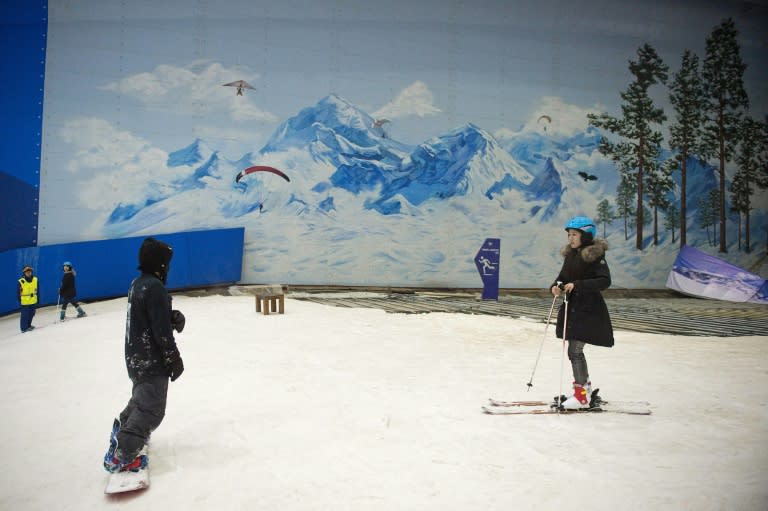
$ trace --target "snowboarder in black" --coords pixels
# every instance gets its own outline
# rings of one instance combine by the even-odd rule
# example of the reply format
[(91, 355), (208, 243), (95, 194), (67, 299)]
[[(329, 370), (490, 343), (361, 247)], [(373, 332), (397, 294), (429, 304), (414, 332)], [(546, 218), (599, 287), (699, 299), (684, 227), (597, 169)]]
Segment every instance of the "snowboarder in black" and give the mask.
[(60, 312), (60, 320), (63, 321), (65, 319), (67, 306), (71, 303), (77, 310), (77, 317), (80, 318), (86, 316), (85, 312), (80, 306), (76, 300), (76, 286), (75, 281), (76, 273), (71, 262), (65, 261), (63, 264), (63, 269), (64, 273), (62, 277), (61, 285), (59, 289), (59, 293), (62, 305)]
[(173, 335), (173, 329), (180, 333), (185, 325), (184, 314), (171, 308), (171, 299), (167, 292), (165, 285), (173, 252), (168, 244), (150, 237), (144, 240), (139, 251), (139, 269), (143, 273), (133, 281), (129, 290), (125, 340), (125, 360), (128, 373), (133, 385), (131, 398), (125, 408), (115, 420), (108, 450), (103, 460), (106, 471), (135, 470), (146, 467), (147, 459), (145, 446), (151, 432), (159, 426), (165, 415), (169, 379), (174, 382), (184, 371), (184, 366)]

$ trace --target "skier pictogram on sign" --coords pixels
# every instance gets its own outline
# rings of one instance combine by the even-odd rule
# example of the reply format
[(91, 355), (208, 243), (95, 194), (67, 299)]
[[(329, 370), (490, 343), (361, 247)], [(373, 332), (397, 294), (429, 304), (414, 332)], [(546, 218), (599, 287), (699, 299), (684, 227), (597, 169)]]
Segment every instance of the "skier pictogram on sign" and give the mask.
[(487, 238), (483, 244), (474, 259), (484, 285), (482, 296), (482, 300), (498, 300), (498, 295), (500, 251), (500, 239), (496, 238)]

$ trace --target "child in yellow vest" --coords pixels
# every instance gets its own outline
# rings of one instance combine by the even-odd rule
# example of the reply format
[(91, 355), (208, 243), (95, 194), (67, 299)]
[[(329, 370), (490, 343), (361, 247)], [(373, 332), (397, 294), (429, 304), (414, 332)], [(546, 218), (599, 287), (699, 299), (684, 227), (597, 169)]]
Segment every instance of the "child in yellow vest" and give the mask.
[(23, 269), (23, 275), (18, 281), (18, 301), (21, 309), (20, 322), (20, 326), (21, 332), (26, 332), (35, 328), (32, 324), (32, 320), (35, 314), (36, 306), (38, 302), (39, 290), (37, 277), (33, 276), (33, 270), (31, 266), (25, 266)]

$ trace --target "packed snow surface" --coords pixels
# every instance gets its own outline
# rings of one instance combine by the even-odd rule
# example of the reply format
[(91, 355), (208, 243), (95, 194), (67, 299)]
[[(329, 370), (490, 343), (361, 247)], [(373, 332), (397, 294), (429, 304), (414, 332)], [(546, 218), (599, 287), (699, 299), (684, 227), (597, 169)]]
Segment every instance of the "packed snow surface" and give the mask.
[[(83, 305), (89, 317), (56, 324), (54, 308), (40, 309), (35, 318), (36, 331), (20, 334), (17, 314), (0, 318), (0, 384), (3, 408), (0, 433), (4, 472), (0, 482), (0, 510), (184, 509), (345, 510), (534, 510), (563, 509), (616, 510), (765, 510), (768, 506), (768, 408), (766, 404), (768, 337), (700, 338), (617, 331), (615, 348), (586, 347), (592, 380), (607, 400), (649, 400), (652, 416), (609, 414), (490, 416), (480, 412), (487, 399), (549, 399), (560, 391), (562, 344), (542, 322), (550, 303), (542, 303), (542, 317), (526, 319), (443, 313), (404, 315), (369, 309), (339, 308), (287, 298), (285, 315), (256, 315), (253, 296), (175, 296), (173, 305), (187, 315), (186, 329), (177, 338), (187, 371), (170, 388), (166, 419), (152, 435), (150, 447), (151, 488), (117, 500), (102, 493), (108, 476), (101, 466), (113, 418), (127, 402), (131, 388), (123, 360), (126, 298)], [(531, 392), (525, 391), (541, 342), (545, 342)], [(570, 381), (566, 359), (563, 386)]]

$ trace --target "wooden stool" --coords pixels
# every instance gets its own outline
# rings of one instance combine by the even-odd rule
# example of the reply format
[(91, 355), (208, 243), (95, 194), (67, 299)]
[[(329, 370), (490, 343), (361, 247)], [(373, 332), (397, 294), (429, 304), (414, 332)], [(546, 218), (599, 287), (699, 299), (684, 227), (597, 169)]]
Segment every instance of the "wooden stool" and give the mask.
[(263, 312), (264, 315), (268, 315), (272, 312), (279, 312), (279, 314), (284, 314), (284, 294), (267, 294), (263, 295), (255, 295), (256, 303), (256, 312)]

